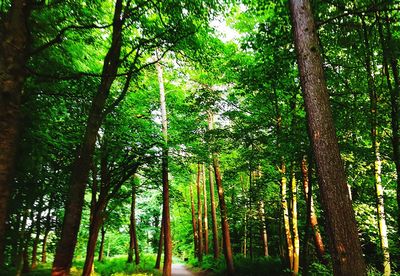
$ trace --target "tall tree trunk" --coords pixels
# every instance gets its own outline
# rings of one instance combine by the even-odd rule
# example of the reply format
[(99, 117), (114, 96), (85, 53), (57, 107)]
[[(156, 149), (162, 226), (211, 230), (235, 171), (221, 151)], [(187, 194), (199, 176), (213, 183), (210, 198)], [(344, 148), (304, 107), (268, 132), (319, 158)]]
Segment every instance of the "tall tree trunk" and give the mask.
[(99, 251), (98, 260), (100, 262), (102, 262), (104, 257), (104, 252), (105, 236), (106, 232), (104, 226), (104, 224), (101, 228), (101, 239)]
[(294, 266), (294, 252), (293, 243), (290, 226), (290, 219), (288, 203), (287, 196), (287, 184), (286, 171), (286, 167), (284, 162), (282, 162), (280, 170), (281, 176), (281, 199), (283, 215), (284, 226), (285, 234), (287, 249), (287, 255), (290, 269), (293, 270)]
[(116, 0), (113, 22), (112, 42), (104, 61), (101, 82), (97, 92), (93, 99), (87, 122), (85, 133), (77, 155), (72, 168), (68, 195), (60, 240), (58, 244), (52, 270), (52, 276), (61, 276), (68, 275), (71, 267), (80, 224), (84, 199), (84, 195), (95, 145), (97, 134), (103, 119), (103, 110), (110, 91), (111, 86), (115, 79), (118, 70), (122, 39), (122, 27), (123, 23), (122, 8), (122, 0)]
[(171, 231), (170, 218), (169, 195), (168, 166), (168, 133), (167, 114), (165, 92), (163, 75), (163, 71), (160, 63), (156, 63), (157, 70), (160, 94), (161, 113), (162, 121), (162, 130), (164, 141), (164, 145), (162, 151), (162, 170), (163, 192), (163, 214), (164, 236), (164, 258), (163, 275), (167, 276), (171, 276), (172, 254), (172, 246)]
[(208, 228), (208, 208), (207, 203), (208, 205), (207, 197), (206, 172), (205, 165), (203, 162), (202, 167), (202, 173), (203, 187), (204, 207), (204, 251), (205, 255), (208, 255), (209, 251), (209, 242), (208, 235), (209, 237)]
[[(249, 238), (250, 246), (249, 250), (250, 258), (253, 259), (253, 222), (251, 214), (248, 219), (249, 227)], [(253, 175), (251, 169), (249, 171), (249, 206), (250, 214), (252, 213), (252, 209), (253, 193)]]
[[(197, 221), (195, 213), (194, 201), (193, 194), (192, 185), (190, 185), (190, 189), (191, 205), (192, 224), (193, 233), (194, 247), (194, 254), (196, 258), (198, 255), (198, 240), (197, 225)], [(218, 244), (217, 247), (218, 249)]]
[(261, 235), (263, 243), (263, 255), (265, 256), (269, 256), (268, 243), (268, 239), (266, 223), (265, 214), (265, 209), (264, 211), (265, 205), (264, 200), (260, 200), (259, 203), (259, 214), (261, 226)]
[(23, 87), (26, 76), (25, 67), (27, 61), (30, 44), (30, 35), (28, 25), (28, 21), (31, 11), (33, 5), (32, 0), (16, 0), (11, 2), (11, 7), (0, 23), (0, 266), (4, 265), (4, 255), (5, 241), (6, 223), (11, 185), (15, 168), (15, 164), (20, 117), (20, 111), (22, 92)]
[(331, 111), (329, 101), (328, 91), (326, 86), (316, 30), (309, 0), (289, 0), (294, 30), (294, 37), (301, 82), (307, 115), (309, 135), (312, 142), (313, 150), (316, 161), (322, 200), (327, 222), (327, 232), (330, 237), (333, 262), (333, 270), (335, 275), (366, 275), (366, 269), (362, 254), (354, 213), (348, 191), (344, 169), (340, 154)]
[[(388, 88), (390, 93), (391, 111), (392, 144), (393, 158), (395, 164), (397, 176), (397, 201), (398, 209), (400, 209), (400, 142), (399, 123), (400, 113), (399, 104), (400, 84), (397, 59), (396, 55), (388, 45), (392, 45), (392, 39), (390, 23), (388, 16), (386, 16), (386, 26), (387, 32), (386, 39), (383, 31), (383, 27), (381, 23), (379, 13), (376, 14), (380, 40), (383, 53), (383, 64)], [(398, 236), (400, 236), (400, 211), (397, 214), (398, 229), (397, 227)], [(389, 69), (389, 63), (393, 76), (393, 86), (391, 79)], [(398, 246), (400, 246), (400, 240), (399, 238)]]
[(384, 208), (384, 196), (383, 187), (381, 181), (381, 162), (379, 149), (378, 132), (378, 118), (377, 120), (378, 107), (377, 103), (378, 99), (375, 83), (374, 76), (372, 72), (371, 53), (368, 36), (367, 26), (363, 17), (361, 17), (363, 30), (365, 49), (365, 62), (367, 74), (368, 86), (370, 101), (370, 110), (371, 130), (372, 148), (374, 159), (374, 179), (377, 196), (377, 207), (378, 225), (383, 256), (384, 275), (387, 276), (391, 274), (390, 259), (386, 224)]
[(211, 211), (212, 221), (213, 242), (213, 249), (214, 259), (217, 259), (219, 256), (218, 235), (217, 220), (215, 201), (214, 192), (214, 182), (212, 170), (213, 170), (212, 165), (209, 165), (208, 171), (209, 173), (210, 194)]
[(136, 195), (136, 186), (134, 182), (132, 184), (132, 200), (131, 205), (130, 226), (130, 239), (128, 257), (128, 263), (132, 263), (133, 261), (133, 256), (135, 253), (135, 261), (136, 265), (138, 265), (140, 261), (138, 247), (136, 231), (136, 220), (135, 215)]
[(197, 170), (197, 178), (196, 182), (197, 192), (198, 214), (197, 212), (198, 217), (197, 220), (198, 224), (197, 228), (198, 232), (198, 259), (200, 263), (202, 261), (203, 249), (203, 235), (202, 210), (201, 191), (200, 185), (201, 175), (201, 168), (200, 163), (198, 163)]
[[(225, 201), (224, 197), (224, 193), (218, 157), (217, 153), (213, 153), (212, 156), (216, 182), (217, 186), (219, 202), (220, 209), (220, 213), (222, 229), (223, 243), (224, 252), (227, 268), (228, 275), (234, 275), (235, 273), (231, 246), (229, 226), (227, 214), (227, 210)], [(210, 111), (209, 116), (208, 124), (209, 130), (214, 130), (214, 122), (213, 115)]]
[[(320, 260), (320, 262), (326, 265), (327, 263), (325, 257), (325, 248), (320, 231), (319, 230), (317, 217), (314, 206), (312, 195), (312, 190), (310, 181), (309, 176), (309, 172), (307, 164), (307, 161), (305, 157), (303, 157), (301, 167), (303, 179), (303, 186), (307, 207), (307, 215), (308, 225), (310, 225), (312, 230), (315, 247), (318, 259)], [(309, 241), (304, 241), (307, 242)]]
[(42, 225), (41, 221), (41, 217), (43, 201), (43, 196), (40, 196), (38, 204), (38, 208), (36, 218), (36, 229), (35, 236), (32, 248), (32, 259), (31, 268), (34, 269), (36, 268), (37, 264), (37, 251), (40, 237), (41, 231), (41, 225)]
[(297, 187), (295, 175), (294, 170), (292, 165), (291, 187), (292, 197), (292, 220), (293, 242), (293, 275), (297, 275), (299, 271), (299, 260), (300, 246), (298, 228), (298, 221), (297, 216), (298, 218), (297, 209)]

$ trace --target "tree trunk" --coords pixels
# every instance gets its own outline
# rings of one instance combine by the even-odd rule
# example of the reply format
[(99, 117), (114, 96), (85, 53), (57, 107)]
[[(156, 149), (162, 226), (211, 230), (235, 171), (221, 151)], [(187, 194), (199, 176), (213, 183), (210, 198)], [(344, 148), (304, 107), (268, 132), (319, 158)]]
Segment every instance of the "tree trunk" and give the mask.
[[(198, 239), (197, 226), (197, 222), (195, 212), (194, 202), (192, 186), (191, 184), (189, 188), (190, 188), (191, 206), (192, 224), (193, 233), (194, 247), (194, 254), (196, 258), (198, 255)], [(218, 249), (218, 244), (217, 247)]]
[(43, 201), (43, 196), (40, 196), (38, 204), (38, 207), (36, 219), (36, 231), (34, 240), (32, 248), (32, 258), (31, 268), (34, 269), (36, 268), (37, 264), (37, 250), (40, 236), (41, 230), (41, 217)]
[(102, 262), (104, 257), (104, 250), (105, 236), (106, 232), (104, 226), (104, 224), (101, 228), (101, 239), (99, 251), (98, 260), (100, 262)]
[(163, 217), (162, 219), (160, 229), (159, 243), (158, 247), (158, 251), (156, 260), (155, 269), (160, 269), (161, 260), (161, 256), (163, 251), (164, 237), (164, 228)]
[(100, 230), (102, 223), (102, 214), (104, 210), (103, 208), (99, 207), (98, 206), (93, 214), (93, 217), (91, 223), (90, 222), (89, 236), (86, 253), (86, 257), (82, 273), (82, 276), (89, 276), (93, 273), (94, 259), (95, 252), (99, 231)]
[(209, 245), (208, 247), (209, 242), (208, 235), (209, 237), (208, 228), (208, 210), (207, 206), (208, 202), (207, 199), (206, 174), (205, 165), (203, 162), (202, 167), (202, 171), (203, 187), (204, 207), (204, 251), (205, 255), (208, 255), (209, 251)]
[(156, 67), (158, 75), (159, 88), (160, 92), (160, 101), (162, 125), (162, 130), (164, 141), (164, 145), (162, 151), (162, 170), (163, 192), (163, 214), (164, 236), (164, 258), (163, 275), (167, 276), (171, 276), (172, 256), (172, 246), (171, 231), (170, 218), (169, 195), (168, 165), (168, 133), (167, 114), (165, 92), (163, 75), (163, 71), (160, 63), (156, 63)]
[(198, 217), (197, 220), (198, 224), (197, 228), (198, 232), (198, 259), (200, 263), (202, 261), (203, 251), (203, 235), (202, 210), (201, 191), (200, 184), (201, 172), (201, 168), (200, 163), (198, 163), (197, 170), (197, 178), (196, 182), (197, 192), (198, 214), (197, 212)]
[(113, 22), (113, 29), (111, 46), (105, 58), (103, 68), (101, 82), (97, 92), (93, 99), (89, 115), (83, 140), (73, 165), (70, 181), (70, 183), (63, 224), (61, 238), (58, 244), (52, 270), (52, 276), (59, 276), (68, 275), (71, 266), (78, 235), (84, 200), (84, 195), (95, 145), (97, 134), (103, 119), (103, 110), (113, 82), (115, 80), (118, 68), (122, 41), (122, 0), (116, 0)]
[[(227, 210), (224, 197), (224, 193), (218, 157), (217, 153), (213, 153), (212, 156), (213, 165), (217, 187), (219, 202), (221, 221), (222, 228), (223, 246), (226, 263), (227, 267), (227, 271), (228, 275), (235, 275), (234, 266), (232, 252), (230, 239), (229, 222), (228, 224)], [(214, 121), (213, 114), (209, 111), (208, 126), (209, 131), (214, 129)]]
[(284, 162), (283, 161), (280, 169), (281, 177), (281, 199), (283, 215), (285, 234), (287, 249), (287, 255), (289, 263), (289, 267), (292, 271), (294, 267), (294, 252), (293, 243), (290, 226), (290, 218), (287, 197), (287, 179), (285, 173), (286, 175), (286, 167)]
[(343, 164), (341, 159), (329, 102), (328, 90), (325, 82), (321, 56), (319, 50), (318, 40), (316, 30), (309, 0), (290, 0), (290, 5), (294, 30), (294, 36), (301, 82), (307, 115), (309, 135), (312, 142), (314, 155), (316, 160), (318, 176), (323, 204), (327, 223), (327, 232), (330, 237), (333, 263), (333, 270), (335, 275), (366, 275), (366, 269), (363, 257), (354, 214), (349, 196)]
[(292, 165), (291, 187), (292, 197), (292, 220), (293, 242), (293, 275), (297, 275), (299, 271), (299, 260), (300, 246), (298, 230), (297, 207), (297, 188), (295, 175), (294, 170)]
[(212, 218), (212, 222), (213, 242), (213, 249), (214, 259), (216, 259), (219, 257), (218, 236), (217, 219), (215, 202), (214, 191), (214, 181), (212, 171), (212, 165), (209, 165), (208, 172), (209, 170), (209, 175), (210, 193), (211, 213)]
[(15, 168), (15, 164), (20, 118), (20, 111), (22, 92), (23, 87), (26, 76), (25, 67), (27, 61), (30, 44), (30, 35), (28, 25), (28, 21), (33, 4), (31, 0), (16, 0), (11, 2), (11, 7), (0, 23), (0, 266), (4, 265), (4, 253), (5, 241), (6, 223), (11, 185)]
[(248, 219), (249, 227), (249, 240), (250, 246), (249, 250), (250, 258), (253, 259), (253, 227), (252, 210), (253, 192), (253, 177), (251, 169), (249, 172), (249, 206), (250, 214)]
[(259, 214), (261, 226), (261, 235), (263, 243), (263, 255), (265, 256), (269, 256), (268, 247), (268, 240), (267, 229), (266, 225), (265, 212), (264, 208), (265, 208), (264, 200), (260, 200), (259, 203)]
[[(317, 256), (321, 263), (327, 265), (327, 262), (325, 258), (325, 248), (320, 231), (319, 230), (317, 216), (315, 212), (312, 195), (312, 190), (309, 177), (309, 172), (306, 158), (304, 157), (301, 165), (303, 180), (303, 186), (307, 207), (307, 215), (308, 225), (310, 225), (312, 230), (315, 247)], [(304, 241), (307, 242), (309, 241)]]
[(53, 205), (54, 199), (54, 195), (52, 192), (50, 199), (48, 207), (48, 212), (46, 216), (46, 222), (45, 227), (43, 240), (42, 244), (42, 248), (41, 263), (46, 263), (47, 261), (47, 241), (49, 233), (51, 229), (51, 212)]
[(139, 256), (138, 245), (137, 241), (136, 228), (135, 209), (136, 201), (136, 186), (134, 182), (133, 181), (132, 188), (132, 200), (131, 205), (130, 226), (130, 240), (128, 258), (128, 263), (132, 263), (133, 261), (133, 256), (135, 253), (135, 261), (136, 265), (138, 265), (140, 261)]
[(362, 17), (362, 22), (364, 39), (365, 49), (365, 62), (367, 74), (368, 86), (370, 101), (371, 138), (372, 142), (372, 147), (374, 159), (374, 167), (373, 165), (375, 188), (377, 195), (377, 209), (378, 223), (383, 259), (384, 275), (387, 276), (391, 274), (390, 259), (389, 248), (388, 243), (387, 230), (384, 207), (384, 196), (383, 187), (381, 181), (381, 162), (379, 148), (380, 144), (378, 140), (378, 118), (377, 120), (378, 107), (377, 103), (378, 99), (375, 83), (374, 76), (372, 72), (371, 54), (368, 36), (367, 27), (364, 18)]

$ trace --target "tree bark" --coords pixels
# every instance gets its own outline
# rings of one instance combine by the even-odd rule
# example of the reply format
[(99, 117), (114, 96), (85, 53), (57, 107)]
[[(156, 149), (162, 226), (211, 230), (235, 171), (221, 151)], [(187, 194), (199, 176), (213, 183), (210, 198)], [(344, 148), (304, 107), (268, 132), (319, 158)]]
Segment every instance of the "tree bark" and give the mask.
[(52, 206), (54, 201), (53, 196), (54, 198), (54, 194), (51, 194), (51, 196), (48, 207), (48, 212), (46, 216), (46, 220), (44, 234), (42, 244), (41, 263), (46, 263), (47, 261), (47, 241), (49, 233), (51, 229), (51, 211), (53, 206)]
[(199, 161), (197, 168), (197, 178), (196, 182), (197, 192), (197, 203), (198, 211), (197, 216), (198, 214), (197, 220), (198, 224), (197, 228), (198, 232), (198, 259), (200, 263), (202, 261), (203, 253), (203, 235), (202, 210), (201, 191), (200, 185), (201, 173), (201, 168), (200, 163)]
[(159, 243), (158, 247), (158, 251), (156, 260), (155, 269), (160, 269), (161, 260), (161, 256), (163, 251), (164, 237), (164, 228), (163, 217), (162, 219), (160, 229)]
[(217, 219), (215, 202), (214, 191), (214, 182), (212, 170), (213, 170), (212, 165), (209, 165), (208, 172), (209, 170), (209, 175), (210, 193), (211, 213), (212, 218), (212, 222), (213, 242), (213, 249), (214, 259), (217, 259), (219, 256), (218, 236)]
[[(225, 203), (223, 186), (218, 157), (217, 153), (213, 153), (212, 156), (216, 182), (217, 186), (219, 202), (221, 222), (222, 228), (223, 244), (225, 259), (227, 267), (227, 271), (228, 275), (234, 275), (235, 273), (232, 253), (230, 237), (229, 225), (228, 221), (226, 203)], [(209, 120), (208, 125), (210, 131), (214, 128), (214, 122), (213, 115), (210, 111), (209, 116)]]
[(374, 76), (372, 70), (371, 58), (372, 54), (370, 48), (367, 27), (364, 18), (361, 17), (364, 38), (365, 50), (365, 61), (367, 76), (370, 101), (370, 110), (371, 132), (372, 148), (374, 160), (374, 166), (373, 164), (375, 188), (377, 196), (377, 210), (379, 234), (381, 243), (381, 247), (383, 258), (384, 275), (387, 276), (391, 274), (390, 259), (387, 230), (384, 207), (384, 194), (381, 179), (381, 161), (379, 148), (380, 144), (378, 140), (378, 109), (378, 97), (375, 85)]
[(259, 214), (261, 226), (261, 235), (263, 243), (263, 255), (265, 256), (269, 256), (268, 243), (267, 227), (266, 226), (265, 212), (264, 208), (265, 208), (264, 200), (260, 200), (259, 203)]
[[(195, 257), (198, 257), (198, 240), (197, 225), (197, 221), (195, 213), (194, 201), (193, 194), (192, 185), (190, 185), (190, 189), (191, 205), (192, 224), (193, 233), (194, 247), (194, 253)], [(218, 245), (217, 246), (218, 248)]]
[(208, 208), (207, 203), (208, 205), (207, 197), (206, 172), (205, 165), (203, 162), (202, 167), (202, 178), (203, 182), (202, 189), (203, 187), (204, 206), (204, 251), (205, 255), (208, 255), (209, 251), (209, 242), (208, 235), (209, 237), (208, 228)]
[(104, 257), (104, 252), (105, 236), (106, 232), (104, 226), (104, 224), (101, 228), (101, 239), (99, 251), (98, 260), (100, 262), (102, 262)]
[(307, 115), (309, 133), (317, 166), (318, 177), (321, 191), (322, 200), (327, 222), (327, 232), (330, 238), (333, 263), (333, 270), (335, 275), (366, 275), (366, 269), (363, 257), (354, 214), (349, 196), (343, 164), (341, 159), (331, 111), (327, 87), (325, 82), (321, 56), (319, 50), (318, 39), (309, 0), (290, 0), (290, 5), (294, 30), (294, 37), (301, 82)]
[(5, 241), (6, 223), (11, 185), (15, 169), (16, 152), (18, 144), (18, 138), (20, 119), (21, 98), (23, 93), (23, 87), (26, 76), (25, 67), (28, 58), (28, 54), (30, 46), (30, 35), (28, 26), (28, 22), (33, 4), (31, 0), (16, 0), (11, 2), (11, 6), (8, 12), (0, 23), (0, 266), (4, 265), (4, 253)]
[(32, 248), (31, 268), (34, 269), (37, 267), (37, 251), (40, 237), (41, 231), (41, 225), (42, 225), (41, 221), (41, 217), (43, 201), (43, 196), (40, 196), (38, 204), (38, 208), (36, 218), (36, 231), (34, 240)]
[(103, 110), (113, 82), (115, 80), (118, 68), (122, 41), (122, 27), (123, 23), (122, 16), (122, 0), (116, 0), (113, 22), (112, 42), (104, 61), (101, 82), (97, 92), (93, 99), (91, 108), (89, 114), (84, 137), (75, 160), (71, 174), (70, 183), (63, 224), (61, 238), (58, 244), (52, 270), (52, 276), (61, 276), (68, 275), (71, 267), (80, 224), (84, 199), (84, 195), (95, 145), (97, 134), (103, 119)]
[(103, 221), (102, 215), (103, 211), (102, 208), (96, 208), (95, 212), (93, 214), (93, 218), (90, 224), (89, 233), (89, 237), (87, 245), (86, 256), (86, 257), (82, 273), (82, 276), (89, 276), (93, 273), (94, 258), (97, 240), (98, 238), (99, 231), (102, 225), (102, 219)]
[(171, 231), (170, 218), (169, 195), (168, 165), (168, 131), (167, 114), (165, 92), (163, 75), (163, 71), (160, 63), (156, 63), (156, 67), (158, 75), (159, 88), (160, 92), (160, 101), (162, 125), (162, 130), (164, 141), (164, 145), (162, 151), (162, 170), (163, 192), (163, 214), (164, 236), (164, 258), (163, 275), (167, 276), (171, 276), (172, 256), (172, 246)]
[(300, 245), (298, 229), (298, 225), (297, 202), (297, 187), (295, 175), (294, 170), (292, 165), (291, 187), (292, 197), (292, 221), (293, 243), (293, 270), (292, 275), (297, 275), (299, 271), (299, 261)]
[(135, 206), (136, 204), (136, 186), (134, 182), (132, 184), (132, 200), (131, 205), (130, 226), (130, 239), (128, 257), (128, 263), (132, 263), (133, 261), (133, 255), (135, 255), (135, 264), (138, 265), (140, 261), (137, 239), (136, 230)]
[(294, 252), (293, 243), (290, 226), (290, 219), (288, 203), (287, 196), (287, 184), (286, 171), (286, 167), (284, 162), (283, 161), (280, 169), (281, 177), (281, 199), (283, 215), (284, 226), (285, 234), (287, 249), (287, 255), (289, 263), (289, 267), (292, 271), (294, 267)]

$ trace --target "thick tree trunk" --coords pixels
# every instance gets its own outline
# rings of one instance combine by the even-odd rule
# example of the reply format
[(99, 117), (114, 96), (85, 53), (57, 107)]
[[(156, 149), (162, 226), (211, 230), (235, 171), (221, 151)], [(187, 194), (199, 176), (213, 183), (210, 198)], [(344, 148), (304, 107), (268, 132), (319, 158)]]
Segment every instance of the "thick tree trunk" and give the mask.
[(31, 12), (32, 4), (32, 0), (16, 0), (11, 2), (11, 6), (8, 12), (0, 23), (0, 266), (4, 265), (4, 254), (6, 223), (11, 184), (15, 168), (16, 151), (18, 144), (18, 139), (22, 90), (26, 76), (25, 67), (27, 61), (30, 44), (30, 35), (28, 25), (28, 20)]
[(320, 231), (319, 230), (317, 217), (314, 206), (312, 195), (312, 191), (309, 178), (309, 172), (306, 159), (305, 160), (305, 156), (302, 161), (301, 167), (303, 179), (303, 186), (307, 207), (307, 215), (308, 225), (310, 225), (312, 230), (315, 247), (317, 256), (321, 263), (327, 264), (325, 257), (325, 248)]
[(197, 178), (196, 182), (197, 192), (197, 203), (198, 211), (197, 216), (198, 214), (197, 220), (198, 224), (197, 228), (198, 232), (198, 259), (200, 263), (202, 261), (203, 253), (203, 229), (202, 216), (202, 212), (201, 189), (200, 185), (201, 173), (201, 168), (200, 163), (198, 163), (197, 170)]
[(163, 219), (162, 219), (164, 227), (164, 257), (163, 276), (171, 276), (172, 256), (172, 246), (171, 231), (170, 218), (169, 195), (168, 165), (168, 134), (167, 113), (165, 93), (163, 74), (163, 71), (160, 63), (156, 63), (156, 67), (158, 75), (159, 88), (160, 92), (160, 101), (162, 125), (162, 130), (164, 141), (164, 145), (162, 151), (162, 170), (163, 192)]
[(282, 162), (281, 169), (280, 167), (281, 179), (281, 199), (283, 215), (284, 226), (285, 234), (287, 249), (287, 255), (289, 263), (289, 267), (292, 271), (293, 270), (294, 266), (294, 252), (292, 236), (290, 226), (290, 219), (288, 203), (287, 196), (287, 187), (286, 168), (285, 163)]
[(206, 174), (205, 165), (203, 162), (202, 167), (202, 178), (203, 182), (202, 189), (203, 187), (204, 206), (204, 254), (207, 255), (208, 255), (209, 251), (209, 245), (208, 247), (209, 242), (208, 235), (209, 237), (208, 228), (208, 208), (207, 203), (208, 205), (207, 196), (206, 178)]
[(330, 237), (333, 263), (333, 270), (335, 275), (366, 275), (366, 269), (362, 254), (354, 213), (348, 191), (344, 169), (340, 154), (332, 116), (329, 101), (328, 91), (326, 86), (316, 30), (309, 0), (289, 0), (294, 28), (294, 36), (301, 82), (307, 115), (310, 140), (312, 141), (313, 150), (316, 161), (321, 193), (327, 224), (327, 232)]
[[(197, 221), (195, 213), (194, 201), (193, 194), (192, 185), (190, 185), (190, 189), (191, 205), (192, 224), (193, 233), (194, 247), (194, 254), (196, 258), (198, 255), (198, 240), (197, 225)], [(217, 246), (218, 248), (218, 245)]]
[(370, 48), (367, 27), (364, 18), (362, 17), (362, 22), (364, 39), (365, 49), (365, 62), (367, 74), (368, 86), (370, 101), (370, 110), (371, 130), (372, 148), (374, 160), (374, 179), (377, 196), (377, 209), (378, 223), (383, 259), (384, 275), (387, 276), (391, 274), (390, 259), (389, 248), (388, 243), (387, 230), (384, 207), (384, 194), (381, 179), (381, 162), (379, 149), (378, 132), (378, 121), (377, 117), (378, 109), (378, 97), (375, 85), (374, 76), (372, 70), (371, 58), (372, 54)]
[(52, 276), (59, 276), (68, 275), (71, 266), (78, 234), (82, 212), (85, 190), (95, 146), (97, 134), (103, 119), (103, 110), (112, 84), (115, 79), (118, 68), (121, 48), (122, 34), (122, 0), (116, 0), (113, 23), (112, 44), (105, 58), (103, 68), (101, 82), (97, 92), (93, 99), (83, 140), (75, 160), (71, 174), (70, 183), (63, 224), (61, 238), (58, 244), (52, 270)]
[(136, 186), (134, 182), (132, 185), (132, 200), (131, 205), (130, 226), (130, 239), (128, 257), (128, 263), (132, 263), (133, 261), (133, 255), (135, 255), (135, 261), (136, 265), (138, 265), (140, 261), (139, 256), (138, 245), (137, 241), (136, 228), (135, 207), (136, 203)]
[(212, 221), (213, 242), (213, 249), (214, 259), (216, 259), (219, 257), (218, 236), (218, 232), (217, 219), (215, 202), (214, 189), (214, 180), (212, 170), (213, 170), (212, 165), (209, 165), (209, 170), (208, 168), (209, 174), (210, 194), (211, 211)]
[(104, 256), (104, 252), (105, 236), (106, 232), (104, 226), (104, 224), (101, 228), (101, 238), (99, 252), (98, 257), (98, 261), (101, 262), (103, 261)]
[(299, 261), (300, 245), (298, 229), (298, 221), (297, 216), (298, 218), (297, 209), (297, 187), (295, 175), (292, 165), (291, 187), (292, 197), (292, 221), (293, 243), (293, 275), (297, 275), (299, 271)]

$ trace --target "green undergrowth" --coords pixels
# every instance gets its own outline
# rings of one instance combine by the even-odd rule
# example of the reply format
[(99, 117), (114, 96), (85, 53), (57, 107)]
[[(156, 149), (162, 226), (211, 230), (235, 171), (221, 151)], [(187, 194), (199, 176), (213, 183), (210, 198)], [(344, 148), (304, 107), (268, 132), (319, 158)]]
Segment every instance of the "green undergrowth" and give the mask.
[[(273, 257), (259, 257), (251, 259), (243, 256), (243, 255), (234, 256), (235, 275), (257, 276), (260, 275), (277, 275), (275, 276), (284, 275), (288, 275), (284, 268), (280, 259)], [(204, 256), (202, 262), (200, 263), (194, 258), (189, 260), (189, 264), (196, 270), (204, 270), (213, 275), (226, 275), (226, 265), (225, 260), (223, 256), (217, 259), (214, 259), (213, 256), (207, 255), (209, 256)]]

